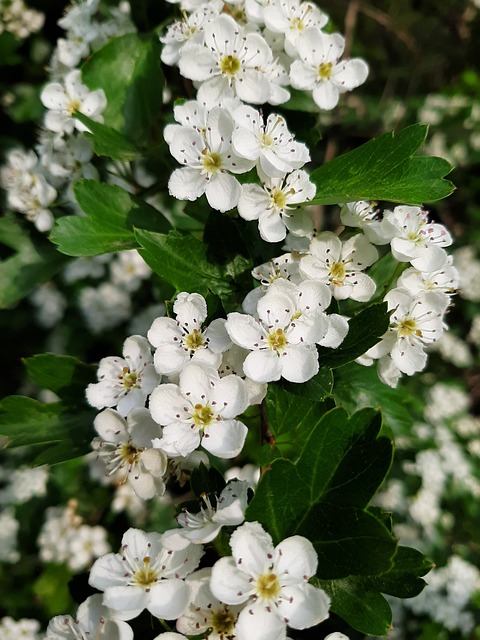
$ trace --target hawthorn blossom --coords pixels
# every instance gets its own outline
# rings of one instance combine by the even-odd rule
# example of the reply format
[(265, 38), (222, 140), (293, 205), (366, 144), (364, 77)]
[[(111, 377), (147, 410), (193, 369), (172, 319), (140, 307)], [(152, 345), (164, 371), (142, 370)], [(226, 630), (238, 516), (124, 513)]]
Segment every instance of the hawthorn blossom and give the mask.
[(21, 188), (13, 189), (9, 191), (7, 200), (9, 205), (14, 209), (24, 214), (28, 220), (32, 222), (39, 231), (44, 232), (48, 231), (52, 228), (54, 221), (53, 215), (49, 208), (55, 200), (57, 196), (57, 192), (55, 188), (47, 182), (45, 176), (38, 172), (33, 172), (24, 176), (24, 183)]
[(283, 178), (285, 174), (302, 167), (305, 163), (310, 161), (310, 154), (306, 144), (295, 141), (295, 136), (289, 132), (284, 118), (277, 114), (270, 114), (265, 124), (259, 111), (248, 105), (242, 105), (233, 112), (233, 116), (236, 126), (232, 136), (232, 146), (237, 155), (257, 163), (257, 167), (267, 176), (274, 178)]
[(174, 22), (167, 29), (165, 35), (159, 38), (163, 45), (161, 55), (162, 62), (168, 65), (172, 66), (177, 64), (180, 58), (183, 49), (194, 44), (203, 44), (203, 29), (206, 24), (219, 15), (222, 7), (222, 2), (214, 0), (199, 7), (189, 15), (183, 14), (182, 19)]
[(383, 225), (388, 225), (388, 230), (391, 235), (391, 250), (394, 257), (401, 262), (410, 262), (417, 270), (429, 272), (439, 269), (445, 264), (446, 256), (445, 251), (441, 248), (452, 245), (452, 237), (442, 224), (429, 222), (427, 212), (418, 207), (401, 205), (396, 207), (391, 211), (384, 211)]
[(182, 76), (191, 80), (204, 83), (201, 101), (216, 104), (220, 95), (237, 96), (243, 101), (254, 104), (264, 104), (268, 99), (270, 91), (270, 81), (264, 69), (273, 59), (272, 51), (263, 37), (257, 33), (246, 33), (231, 16), (223, 14), (206, 24), (204, 28), (204, 45), (191, 45), (182, 51), (179, 61), (179, 68)]
[(194, 544), (211, 542), (218, 534), (222, 526), (235, 526), (243, 523), (247, 504), (247, 492), (249, 485), (246, 481), (235, 479), (228, 483), (217, 498), (202, 493), (201, 499), (206, 507), (202, 505), (200, 511), (196, 513), (192, 513), (184, 509), (175, 519), (182, 528), (178, 533)]
[(374, 246), (360, 233), (350, 238), (343, 243), (334, 233), (326, 231), (321, 233), (310, 242), (310, 254), (302, 257), (300, 261), (300, 270), (304, 277), (316, 279), (330, 286), (334, 297), (340, 300), (349, 298), (362, 302), (370, 300), (374, 293), (376, 288), (375, 282), (362, 271), (378, 259), (378, 253)]
[(366, 356), (375, 359), (390, 354), (392, 362), (398, 370), (408, 375), (412, 375), (425, 367), (427, 359), (425, 347), (437, 341), (443, 333), (443, 316), (449, 304), (449, 297), (438, 291), (432, 291), (420, 292), (417, 296), (413, 296), (407, 289), (397, 288), (390, 291), (385, 297), (388, 304), (388, 309), (392, 311), (389, 329), (378, 344), (366, 352)]
[(235, 626), (235, 636), (237, 640), (278, 640), (286, 637), (286, 625), (299, 630), (317, 625), (329, 616), (330, 599), (324, 591), (307, 582), (316, 573), (318, 558), (311, 542), (302, 536), (294, 536), (287, 538), (274, 548), (271, 537), (258, 522), (247, 522), (237, 529), (230, 538), (232, 556), (220, 558), (213, 567), (210, 588), (214, 596), (231, 605), (244, 604)]
[(245, 360), (243, 367), (245, 374), (253, 380), (262, 383), (278, 380), (282, 377), (292, 382), (304, 382), (312, 377), (318, 372), (319, 366), (315, 344), (319, 336), (319, 327), (296, 325), (297, 313), (294, 299), (285, 291), (270, 293), (270, 289), (259, 301), (257, 307), (258, 320), (250, 315), (234, 312), (227, 315), (226, 328), (233, 342), (241, 347), (250, 351)]
[(40, 97), (43, 105), (49, 109), (45, 116), (44, 123), (45, 127), (53, 132), (70, 134), (75, 130), (84, 131), (88, 128), (72, 116), (76, 112), (80, 112), (98, 122), (103, 122), (102, 113), (107, 105), (106, 97), (103, 89), (91, 90), (81, 82), (81, 73), (80, 69), (75, 69), (64, 76), (63, 83), (53, 82), (46, 85), (43, 90)]
[(159, 449), (154, 449), (151, 444), (152, 440), (161, 434), (161, 429), (153, 420), (147, 408), (134, 408), (129, 413), (126, 420), (116, 411), (110, 409), (106, 409), (95, 417), (94, 427), (100, 437), (94, 439), (92, 444), (107, 466), (107, 473), (111, 475), (119, 471), (123, 474), (123, 482), (129, 481), (137, 496), (144, 500), (163, 495), (165, 491), (164, 476), (167, 469), (167, 455)]
[(224, 603), (212, 594), (210, 589), (211, 567), (206, 567), (191, 574), (186, 580), (192, 590), (192, 598), (188, 607), (177, 620), (176, 624), (177, 630), (186, 635), (197, 635), (211, 628), (212, 630), (208, 637), (211, 640), (228, 640), (235, 637), (235, 626), (241, 606), (229, 605)]
[(427, 272), (419, 271), (412, 267), (407, 269), (402, 273), (397, 282), (397, 286), (408, 289), (414, 296), (422, 291), (435, 290), (440, 291), (447, 295), (451, 295), (455, 293), (459, 285), (459, 274), (457, 270), (453, 265), (453, 256), (448, 256), (445, 252), (445, 262), (443, 266), (435, 271)]
[(101, 359), (97, 374), (99, 383), (90, 383), (86, 390), (86, 397), (90, 405), (98, 409), (102, 409), (106, 407), (116, 407), (120, 415), (127, 416), (131, 409), (138, 407), (144, 407), (146, 399), (159, 381), (160, 377), (153, 364), (153, 360), (147, 339), (141, 336), (135, 335), (125, 339), (123, 350), (123, 358), (112, 356)]
[(388, 244), (391, 239), (391, 235), (385, 232), (383, 221), (379, 219), (376, 208), (377, 204), (376, 202), (361, 201), (345, 203), (342, 207), (340, 213), (341, 222), (346, 226), (360, 228), (367, 238), (372, 244), (379, 245)]
[(316, 104), (322, 109), (331, 110), (337, 105), (340, 95), (357, 87), (365, 82), (368, 74), (368, 66), (363, 59), (357, 58), (341, 62), (338, 61), (344, 51), (345, 43), (344, 37), (337, 33), (331, 34), (325, 34), (315, 27), (309, 27), (296, 38), (295, 47), (300, 58), (292, 63), (290, 70), (290, 78), (292, 87), (303, 90), (312, 91), (312, 96)]
[(314, 228), (313, 220), (308, 212), (302, 209), (297, 209), (295, 205), (310, 200), (315, 196), (316, 188), (304, 171), (298, 170), (290, 174), (279, 178), (271, 178), (267, 177), (261, 186), (254, 184), (243, 184), (238, 206), (239, 215), (246, 220), (258, 220), (259, 231), (262, 239), (268, 242), (279, 242), (286, 237), (287, 229), (296, 235), (303, 236), (312, 236)]
[(220, 378), (216, 370), (190, 363), (180, 372), (178, 385), (169, 383), (160, 385), (152, 392), (150, 399), (150, 409), (153, 419), (164, 427), (162, 438), (153, 440), (153, 446), (162, 448), (169, 456), (186, 456), (195, 450), (200, 444), (212, 454), (222, 458), (232, 458), (239, 454), (243, 446), (247, 433), (247, 427), (235, 418), (246, 410), (249, 404), (247, 391), (243, 380), (237, 376), (231, 375)]
[(104, 637), (110, 640), (133, 640), (133, 630), (127, 623), (112, 616), (112, 611), (102, 604), (103, 595), (95, 594), (86, 599), (78, 608), (75, 617), (68, 615), (58, 615), (50, 620), (46, 633), (46, 640), (82, 640), (87, 637), (97, 638)]
[(104, 592), (103, 604), (115, 611), (115, 615), (125, 621), (136, 617), (145, 609), (158, 618), (174, 619), (181, 615), (190, 602), (190, 589), (183, 579), (190, 573), (196, 569), (203, 553), (201, 545), (192, 545), (185, 542), (184, 546), (172, 545), (168, 537), (157, 533), (147, 533), (140, 530), (131, 528), (123, 535), (120, 553), (110, 553), (96, 560), (90, 572), (89, 584)]
[(321, 29), (328, 23), (328, 16), (319, 9), (317, 5), (311, 2), (301, 2), (298, 0), (274, 0), (266, 5), (263, 11), (263, 18), (266, 26), (271, 32), (285, 34), (285, 41), (284, 45), (286, 53), (292, 57), (296, 57), (296, 40), (305, 30), (311, 27)]
[(225, 320), (220, 318), (215, 320), (205, 328), (203, 324), (207, 316), (207, 306), (204, 298), (200, 294), (183, 292), (177, 296), (173, 309), (177, 319), (164, 317), (156, 318), (147, 334), (149, 342), (156, 348), (154, 355), (154, 364), (157, 371), (167, 375), (177, 374), (190, 362), (201, 362), (216, 367), (220, 365), (222, 358), (221, 354), (231, 346), (231, 342), (225, 329)]
[(229, 172), (237, 174), (243, 173), (253, 168), (254, 162), (239, 157), (232, 151), (231, 140), (234, 127), (234, 123), (228, 112), (220, 107), (215, 107), (208, 113), (205, 136), (190, 127), (182, 127), (174, 132), (170, 145), (170, 152), (183, 167), (174, 171), (171, 176), (168, 185), (169, 193), (178, 199), (195, 200), (204, 193), (211, 207), (223, 212), (235, 207), (240, 196), (240, 184)]

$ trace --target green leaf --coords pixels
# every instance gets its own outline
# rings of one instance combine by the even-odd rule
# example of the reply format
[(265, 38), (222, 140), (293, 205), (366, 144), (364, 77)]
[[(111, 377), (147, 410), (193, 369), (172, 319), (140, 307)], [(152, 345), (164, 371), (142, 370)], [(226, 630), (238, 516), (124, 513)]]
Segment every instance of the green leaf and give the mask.
[(210, 494), (219, 495), (226, 485), (226, 482), (223, 475), (214, 467), (207, 467), (202, 461), (199, 466), (192, 471), (190, 480), (191, 488), (195, 495), (200, 498), (202, 494)]
[(140, 157), (140, 153), (133, 143), (120, 133), (114, 129), (103, 124), (94, 121), (83, 114), (77, 112), (74, 114), (75, 118), (90, 128), (90, 132), (84, 132), (85, 137), (92, 141), (95, 153), (99, 156), (105, 156), (117, 160), (128, 162), (136, 159)]
[(7, 258), (0, 261), (0, 308), (4, 309), (14, 305), (26, 296), (40, 284), (48, 280), (57, 273), (66, 262), (67, 258), (59, 253), (41, 234), (36, 234), (34, 230), (28, 230), (16, 220), (13, 215), (9, 214), (0, 219), (0, 242), (16, 252)]
[(289, 382), (281, 380), (282, 387), (291, 393), (297, 396), (308, 398), (317, 402), (321, 402), (328, 396), (331, 394), (333, 387), (333, 375), (330, 369), (322, 367), (316, 375), (305, 383), (299, 384)]
[(385, 423), (396, 433), (408, 433), (412, 423), (412, 399), (406, 388), (400, 394), (398, 389), (394, 389), (384, 384), (379, 380), (375, 365), (367, 367), (352, 362), (335, 370), (335, 382), (333, 394), (337, 404), (342, 404), (348, 411), (353, 412), (362, 407), (370, 406), (379, 407), (382, 411)]
[(398, 547), (394, 560), (394, 565), (390, 571), (376, 576), (350, 576), (344, 579), (328, 581), (322, 580), (316, 581), (317, 586), (323, 588), (332, 598), (331, 610), (349, 623), (355, 629), (364, 633), (379, 635), (385, 635), (391, 626), (392, 618), (388, 603), (381, 594), (385, 593), (402, 598), (409, 598), (418, 595), (427, 584), (420, 576), (425, 575), (434, 566), (419, 551), (406, 547)]
[(387, 303), (382, 302), (370, 306), (358, 313), (349, 320), (349, 331), (346, 337), (339, 347), (335, 349), (331, 349), (324, 347), (318, 347), (319, 361), (322, 367), (335, 368), (350, 362), (354, 360), (365, 353), (368, 349), (377, 344), (382, 335), (388, 330), (389, 324), (389, 314), (387, 310)]
[(163, 79), (160, 60), (161, 46), (157, 34), (143, 36), (138, 34), (130, 33), (114, 39), (92, 55), (82, 66), (82, 80), (91, 89), (102, 88), (105, 92), (108, 104), (103, 114), (105, 124), (138, 144), (148, 142), (152, 128), (157, 119), (162, 101)]
[(50, 390), (57, 394), (64, 402), (70, 405), (78, 405), (85, 404), (85, 390), (88, 384), (95, 381), (96, 367), (84, 363), (71, 356), (60, 355), (45, 353), (23, 359), (29, 378), (42, 388)]
[[(318, 576), (324, 579), (342, 578), (352, 574), (366, 575), (382, 573), (390, 569), (396, 544), (387, 527), (371, 513), (365, 509), (389, 470), (393, 454), (391, 441), (383, 436), (378, 436), (381, 425), (380, 415), (373, 410), (363, 410), (349, 418), (343, 408), (336, 408), (323, 415), (315, 415), (315, 406), (320, 414), (320, 405), (312, 403), (305, 420), (311, 424), (311, 431), (305, 440), (303, 450), (295, 463), (284, 459), (275, 459), (262, 476), (253, 499), (246, 512), (246, 520), (259, 521), (273, 537), (275, 543), (294, 534), (303, 535), (311, 540), (319, 556)], [(285, 423), (290, 426), (296, 419), (291, 408)]]
[(91, 450), (90, 444), (94, 435), (93, 424), (96, 413), (92, 408), (81, 411), (70, 412), (60, 403), (43, 404), (30, 398), (21, 396), (7, 396), (0, 404), (0, 437), (5, 438), (5, 444), (10, 447), (16, 447), (26, 445), (48, 445), (33, 459), (36, 465), (57, 463), (84, 455)]
[(167, 234), (160, 234), (142, 230), (136, 230), (136, 237), (141, 247), (139, 252), (149, 266), (164, 280), (171, 284), (179, 291), (197, 292), (205, 297), (210, 290), (223, 300), (230, 298), (233, 292), (233, 283), (229, 282), (222, 267), (209, 261), (207, 257), (207, 247), (199, 240), (190, 234), (177, 231), (171, 231)]
[(298, 90), (290, 87), (289, 90), (291, 98), (287, 102), (281, 105), (281, 109), (285, 109), (295, 111), (305, 112), (319, 114), (319, 108), (313, 99), (311, 92)]
[(443, 179), (451, 170), (451, 166), (446, 160), (436, 157), (414, 156), (426, 139), (428, 127), (420, 124), (414, 124), (397, 133), (391, 132), (382, 135), (351, 151), (336, 158), (313, 171), (309, 178), (316, 184), (317, 190), (315, 198), (307, 204), (335, 204), (363, 200), (380, 200), (413, 205), (417, 205), (442, 199), (451, 194), (454, 188), (451, 182)]
[(167, 231), (169, 224), (159, 211), (115, 185), (105, 184), (92, 180), (81, 180), (75, 184), (74, 190), (78, 203), (87, 216), (69, 216), (58, 219), (49, 238), (57, 244), (60, 251), (73, 256), (91, 256), (139, 247), (132, 227), (137, 227), (157, 231)]

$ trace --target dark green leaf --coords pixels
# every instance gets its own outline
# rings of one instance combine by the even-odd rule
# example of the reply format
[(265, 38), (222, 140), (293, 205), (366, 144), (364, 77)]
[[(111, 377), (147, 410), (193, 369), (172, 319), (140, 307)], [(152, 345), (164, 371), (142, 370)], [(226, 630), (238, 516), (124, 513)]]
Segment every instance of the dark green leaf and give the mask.
[(103, 124), (94, 121), (83, 114), (79, 113), (74, 113), (75, 117), (89, 128), (90, 132), (85, 132), (84, 135), (93, 142), (94, 150), (98, 156), (104, 156), (125, 162), (131, 161), (140, 157), (140, 153), (132, 142), (123, 135), (114, 129)]
[(322, 367), (335, 368), (350, 362), (362, 355), (370, 348), (376, 344), (389, 327), (389, 316), (386, 303), (378, 303), (368, 307), (357, 314), (349, 320), (349, 331), (346, 337), (339, 347), (335, 349), (331, 349), (324, 347), (318, 347), (319, 360)]
[(385, 423), (397, 433), (405, 433), (410, 430), (412, 423), (412, 399), (405, 388), (400, 394), (398, 389), (394, 389), (384, 384), (379, 380), (375, 365), (367, 367), (352, 362), (335, 370), (335, 382), (333, 394), (338, 404), (342, 404), (348, 411), (353, 412), (362, 407), (369, 406), (379, 407), (382, 411)]
[(216, 263), (223, 266), (225, 273), (234, 278), (247, 274), (250, 282), (253, 263), (250, 257), (247, 247), (241, 235), (238, 222), (232, 219), (227, 215), (212, 210), (205, 226), (203, 239), (208, 248), (207, 251), (207, 257), (212, 263)]
[(281, 105), (282, 109), (312, 113), (319, 113), (319, 108), (313, 99), (311, 92), (303, 91), (292, 88), (289, 88), (291, 96), (287, 102)]
[(58, 245), (60, 251), (69, 255), (80, 256), (90, 256), (139, 247), (132, 227), (165, 232), (169, 228), (169, 224), (157, 210), (115, 185), (105, 184), (92, 180), (81, 180), (75, 184), (74, 191), (79, 204), (87, 216), (67, 216), (58, 220), (50, 236), (51, 240)]
[(200, 498), (202, 494), (212, 494), (219, 495), (226, 485), (226, 482), (222, 474), (214, 467), (208, 467), (202, 462), (199, 466), (192, 471), (190, 480), (191, 488), (195, 495)]
[(333, 375), (330, 369), (323, 366), (314, 377), (302, 384), (291, 383), (286, 381), (282, 381), (282, 387), (291, 393), (297, 396), (304, 397), (319, 402), (323, 401), (325, 398), (331, 394), (333, 386)]
[(4, 309), (14, 305), (36, 288), (39, 284), (48, 280), (59, 271), (68, 259), (58, 252), (42, 235), (26, 229), (16, 221), (14, 215), (6, 215), (0, 221), (0, 242), (14, 250), (14, 254), (0, 262), (0, 308)]
[(267, 395), (265, 401), (268, 419), (268, 425), (271, 432), (275, 439), (284, 434), (291, 433), (300, 428), (303, 423), (308, 424), (311, 430), (321, 418), (317, 404), (308, 398), (300, 398), (294, 395), (275, 383), (270, 383), (268, 387)]
[(42, 388), (51, 390), (55, 393), (66, 403), (72, 405), (78, 405), (85, 404), (85, 390), (88, 384), (95, 381), (96, 368), (69, 356), (46, 353), (23, 359), (29, 377)]
[(10, 447), (16, 447), (26, 445), (50, 445), (38, 454), (33, 463), (37, 465), (57, 463), (84, 455), (91, 450), (90, 443), (94, 435), (93, 423), (96, 413), (92, 408), (81, 411), (70, 412), (60, 403), (43, 404), (30, 398), (21, 396), (7, 396), (0, 404), (0, 437), (5, 438), (5, 444)]
[[(379, 414), (371, 409), (358, 412), (349, 419), (344, 409), (338, 408), (321, 415), (321, 404), (302, 400), (302, 408), (308, 412), (305, 421), (312, 426), (296, 463), (281, 459), (274, 460), (264, 473), (246, 513), (247, 520), (260, 522), (272, 536), (276, 543), (288, 536), (297, 534), (306, 536), (311, 540), (319, 556), (318, 576), (325, 579), (342, 578), (352, 573), (371, 575), (382, 573), (391, 568), (396, 543), (387, 527), (366, 508), (387, 473), (392, 461), (392, 442), (387, 438), (379, 435), (381, 420)], [(280, 407), (271, 409), (272, 416), (277, 416), (277, 424), (291, 428), (296, 419), (293, 407), (289, 406), (288, 398), (280, 399)], [(284, 424), (279, 417), (283, 407), (287, 415)], [(281, 392), (274, 392), (272, 400)]]
[(150, 267), (164, 280), (171, 284), (179, 291), (197, 292), (204, 296), (211, 290), (223, 300), (230, 297), (233, 292), (232, 284), (228, 280), (221, 266), (210, 262), (207, 257), (207, 247), (199, 240), (190, 234), (173, 231), (167, 234), (160, 234), (142, 230), (136, 230), (136, 237), (141, 247), (139, 252)]
[(160, 60), (160, 43), (157, 34), (144, 36), (130, 33), (114, 39), (92, 55), (82, 67), (82, 77), (85, 84), (92, 89), (100, 88), (104, 90), (109, 104), (103, 114), (105, 124), (119, 132), (131, 140), (135, 140), (138, 145), (148, 141), (152, 127), (157, 118), (162, 100), (163, 79)]
[(380, 136), (353, 150), (336, 158), (314, 170), (310, 177), (317, 187), (316, 197), (309, 204), (335, 204), (363, 200), (379, 200), (416, 205), (434, 201), (447, 197), (454, 189), (451, 182), (443, 179), (451, 170), (449, 163), (442, 158), (413, 156), (425, 141), (428, 129), (425, 125), (415, 124), (397, 133), (390, 132)]

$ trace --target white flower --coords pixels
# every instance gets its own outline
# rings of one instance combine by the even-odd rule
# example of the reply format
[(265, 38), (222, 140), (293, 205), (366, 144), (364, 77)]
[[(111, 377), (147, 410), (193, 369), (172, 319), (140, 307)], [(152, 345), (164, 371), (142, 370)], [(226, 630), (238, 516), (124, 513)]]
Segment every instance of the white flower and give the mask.
[(319, 624), (329, 616), (330, 599), (324, 591), (308, 583), (309, 578), (316, 574), (317, 555), (310, 541), (300, 536), (293, 536), (284, 540), (274, 548), (270, 537), (257, 522), (248, 522), (237, 529), (231, 536), (232, 557), (222, 557), (213, 567), (210, 587), (213, 594), (223, 602), (233, 605), (246, 604), (239, 615), (235, 630), (236, 640), (278, 640), (286, 637), (286, 625), (299, 630)]
[(40, 631), (40, 622), (35, 619), (23, 618), (19, 620), (15, 620), (9, 616), (5, 616), (0, 619), (0, 637), (3, 640), (44, 640), (44, 636)]
[(228, 483), (219, 496), (214, 499), (215, 507), (212, 503), (212, 499), (204, 493), (201, 497), (206, 507), (201, 507), (200, 512), (194, 513), (184, 510), (176, 518), (183, 530), (178, 533), (194, 544), (211, 542), (218, 534), (222, 526), (235, 526), (243, 523), (245, 510), (247, 506), (247, 492), (249, 485), (246, 481), (235, 479)]
[(92, 333), (97, 334), (117, 326), (129, 318), (132, 312), (131, 305), (131, 298), (127, 291), (107, 281), (102, 283), (98, 287), (86, 286), (82, 287), (79, 294), (79, 306), (88, 328)]
[(217, 106), (210, 111), (207, 118), (205, 136), (190, 127), (181, 127), (175, 131), (170, 144), (170, 152), (183, 167), (174, 171), (169, 180), (168, 187), (170, 194), (179, 199), (195, 200), (204, 193), (211, 207), (223, 212), (236, 206), (240, 193), (240, 184), (230, 173), (243, 173), (253, 168), (254, 162), (239, 157), (232, 151), (231, 140), (234, 124), (229, 112)]
[(225, 351), (232, 345), (225, 328), (225, 320), (220, 318), (215, 320), (207, 327), (202, 326), (207, 316), (207, 306), (204, 298), (200, 294), (183, 292), (177, 296), (173, 309), (177, 319), (164, 317), (156, 318), (147, 334), (149, 341), (156, 349), (154, 356), (154, 363), (157, 371), (167, 375), (177, 374), (190, 362), (209, 364), (216, 368), (220, 365), (222, 358), (221, 353)]
[(98, 559), (94, 564), (90, 573), (89, 584), (104, 592), (103, 605), (115, 610), (117, 617), (127, 620), (137, 617), (145, 607), (151, 614), (160, 618), (175, 619), (185, 610), (190, 600), (190, 589), (183, 579), (196, 568), (204, 550), (198, 545), (185, 544), (183, 548), (173, 548), (168, 538), (157, 533), (146, 533), (137, 529), (130, 529), (123, 535), (121, 551), (117, 554), (112, 553)]
[(415, 297), (406, 289), (398, 288), (390, 291), (385, 298), (388, 303), (388, 309), (392, 310), (389, 329), (380, 342), (366, 353), (367, 357), (380, 358), (390, 353), (394, 366), (408, 376), (425, 368), (427, 357), (424, 348), (441, 337), (443, 330), (443, 315), (449, 304), (449, 297), (437, 291), (422, 292)]
[(305, 277), (319, 280), (329, 285), (335, 298), (341, 300), (348, 298), (358, 301), (368, 301), (374, 294), (376, 287), (375, 283), (370, 277), (363, 273), (363, 270), (375, 262), (378, 257), (378, 252), (361, 233), (350, 238), (343, 243), (334, 233), (326, 231), (321, 233), (310, 242), (310, 255), (303, 256), (300, 261), (300, 270)]
[(358, 201), (343, 204), (340, 213), (341, 222), (346, 226), (360, 228), (367, 238), (372, 244), (381, 245), (388, 244), (391, 239), (390, 233), (385, 233), (385, 229), (382, 221), (377, 218), (376, 202)]
[(197, 448), (200, 444), (212, 454), (222, 458), (232, 458), (239, 454), (243, 446), (247, 433), (247, 427), (235, 418), (248, 408), (248, 396), (244, 381), (237, 376), (231, 375), (220, 378), (215, 370), (190, 363), (180, 372), (179, 385), (171, 384), (160, 384), (152, 393), (150, 400), (150, 409), (153, 419), (159, 424), (164, 426), (162, 438), (153, 440), (153, 446), (162, 448), (170, 456), (186, 456)]
[(63, 84), (56, 82), (50, 83), (45, 86), (40, 97), (43, 105), (49, 109), (45, 116), (44, 123), (46, 128), (54, 132), (71, 134), (75, 128), (80, 131), (88, 130), (85, 126), (72, 116), (74, 112), (80, 112), (98, 122), (104, 122), (101, 114), (107, 106), (106, 96), (102, 88), (92, 91), (81, 82), (81, 70), (75, 69), (67, 74), (64, 78)]
[(270, 81), (263, 68), (274, 60), (272, 51), (262, 36), (257, 33), (245, 33), (231, 16), (223, 14), (204, 26), (204, 45), (192, 45), (182, 51), (179, 62), (180, 73), (186, 78), (204, 83), (200, 100), (213, 104), (218, 103), (218, 96), (236, 95), (243, 101), (254, 104), (264, 104), (270, 96)]
[(62, 615), (56, 616), (50, 620), (46, 633), (46, 640), (82, 640), (86, 637), (98, 638), (103, 636), (109, 640), (133, 640), (133, 629), (125, 622), (112, 618), (110, 610), (102, 604), (102, 594), (95, 594), (86, 599), (78, 608), (74, 619), (69, 615)]
[(112, 356), (101, 359), (97, 375), (99, 383), (90, 383), (87, 388), (86, 394), (89, 404), (98, 409), (106, 407), (117, 407), (118, 412), (123, 416), (127, 416), (131, 409), (138, 407), (144, 407), (147, 395), (151, 392), (159, 381), (159, 376), (156, 372), (153, 364), (153, 360), (147, 339), (141, 336), (131, 336), (125, 340), (123, 348), (123, 358)]
[(161, 61), (168, 65), (176, 65), (178, 62), (183, 49), (194, 44), (203, 44), (203, 29), (206, 24), (219, 15), (223, 3), (214, 0), (199, 7), (190, 15), (184, 14), (182, 19), (175, 22), (169, 26), (164, 36), (159, 38), (163, 45), (161, 56)]
[(410, 262), (417, 270), (429, 272), (441, 269), (446, 261), (445, 251), (441, 248), (452, 244), (452, 238), (443, 225), (429, 222), (427, 212), (418, 207), (404, 205), (395, 207), (393, 211), (385, 211), (383, 223), (388, 226), (392, 237), (391, 244), (392, 253), (396, 259), (402, 262)]
[(457, 270), (452, 264), (453, 258), (445, 253), (445, 264), (440, 268), (434, 271), (428, 272), (419, 271), (412, 267), (403, 272), (397, 282), (397, 286), (408, 289), (414, 296), (422, 291), (435, 290), (440, 291), (447, 295), (454, 294), (459, 286), (459, 275)]
[(247, 220), (258, 220), (260, 235), (266, 242), (278, 242), (284, 239), (288, 228), (293, 233), (300, 236), (312, 236), (314, 228), (313, 220), (308, 212), (303, 209), (296, 209), (295, 205), (312, 199), (316, 191), (315, 185), (310, 181), (305, 171), (297, 170), (287, 176), (283, 176), (279, 178), (266, 178), (261, 186), (254, 184), (244, 184), (238, 204), (238, 211), (240, 216)]
[(212, 630), (208, 637), (212, 640), (227, 640), (235, 638), (235, 624), (241, 607), (225, 604), (212, 594), (209, 585), (211, 577), (211, 568), (207, 567), (192, 574), (186, 579), (192, 590), (192, 598), (189, 606), (177, 620), (176, 625), (177, 629), (187, 635), (197, 635), (211, 628)]
[(161, 429), (153, 420), (147, 408), (134, 408), (129, 413), (126, 420), (116, 411), (108, 408), (96, 416), (94, 426), (100, 437), (95, 439), (93, 444), (98, 453), (105, 461), (109, 475), (121, 470), (124, 476), (123, 482), (128, 481), (138, 496), (144, 500), (165, 494), (165, 486), (163, 477), (167, 469), (167, 455), (159, 449), (153, 449), (151, 443), (153, 439), (161, 434)]
[(226, 328), (233, 342), (250, 351), (245, 360), (243, 367), (245, 374), (254, 381), (264, 383), (284, 378), (292, 382), (304, 382), (317, 374), (319, 366), (315, 344), (317, 336), (312, 327), (298, 326), (295, 322), (298, 316), (294, 298), (284, 291), (270, 293), (270, 288), (259, 301), (257, 307), (258, 321), (253, 316), (234, 312), (228, 314)]
[(296, 60), (291, 64), (290, 72), (291, 86), (297, 89), (312, 91), (312, 97), (320, 108), (328, 110), (332, 109), (337, 105), (340, 95), (357, 87), (367, 80), (368, 67), (365, 61), (359, 58), (338, 62), (344, 50), (345, 40), (339, 33), (325, 34), (315, 27), (310, 27), (304, 31), (297, 37), (295, 44), (300, 60)]
[(263, 17), (267, 28), (276, 33), (285, 34), (285, 50), (288, 55), (292, 57), (296, 57), (296, 51), (295, 44), (297, 39), (307, 28), (314, 27), (320, 29), (326, 25), (328, 21), (328, 16), (319, 9), (314, 3), (308, 2), (300, 2), (300, 0), (275, 0), (267, 5), (263, 12)]
[(57, 196), (57, 192), (55, 188), (47, 182), (46, 177), (37, 171), (24, 174), (22, 184), (14, 186), (9, 190), (7, 199), (8, 203), (13, 209), (17, 210), (26, 215), (27, 219), (33, 222), (37, 229), (42, 232), (49, 231), (53, 225), (54, 221), (53, 215), (48, 208), (55, 200)]
[(254, 161), (264, 174), (272, 178), (283, 178), (285, 174), (302, 167), (305, 163), (310, 161), (309, 151), (305, 144), (297, 142), (288, 129), (284, 118), (277, 114), (270, 114), (265, 124), (259, 111), (247, 105), (243, 105), (234, 110), (233, 115), (236, 127), (233, 133), (232, 140), (232, 147), (238, 155), (249, 160)]

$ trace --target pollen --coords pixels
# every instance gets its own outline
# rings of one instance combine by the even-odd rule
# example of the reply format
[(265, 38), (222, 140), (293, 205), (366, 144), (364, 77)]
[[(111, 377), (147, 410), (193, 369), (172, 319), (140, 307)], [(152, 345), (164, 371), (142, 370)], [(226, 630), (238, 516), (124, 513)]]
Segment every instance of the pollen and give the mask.
[(81, 106), (81, 104), (79, 100), (74, 99), (69, 102), (66, 107), (67, 112), (71, 115), (75, 112), (80, 110)]
[(137, 373), (135, 371), (131, 371), (125, 366), (122, 371), (122, 378), (121, 376), (123, 386), (128, 389), (139, 388), (138, 382), (139, 382)]
[(228, 55), (223, 57), (220, 63), (220, 69), (222, 73), (228, 76), (234, 76), (240, 70), (241, 66), (240, 60), (236, 56)]
[(330, 267), (330, 277), (333, 283), (338, 286), (341, 286), (346, 275), (346, 271), (344, 262), (334, 262)]
[(157, 574), (155, 570), (151, 568), (150, 563), (150, 557), (147, 556), (143, 558), (143, 566), (139, 567), (135, 572), (133, 576), (133, 580), (134, 584), (142, 587), (149, 588), (157, 582), (158, 578)]
[[(419, 335), (416, 323), (414, 319), (410, 318), (404, 318), (397, 326), (397, 331), (399, 335), (403, 337), (407, 337), (413, 335)], [(421, 331), (420, 334), (421, 336)]]
[(223, 638), (223, 634), (227, 634), (232, 633), (236, 620), (236, 616), (230, 611), (226, 608), (222, 609), (222, 610), (214, 612), (212, 616), (211, 622), (214, 632), (218, 634)]
[(279, 351), (283, 350), (288, 343), (286, 336), (284, 332), (281, 328), (279, 328), (269, 334), (268, 339), (268, 345), (272, 350)]
[(275, 207), (280, 210), (284, 209), (286, 205), (286, 197), (282, 190), (277, 187), (275, 187), (271, 193), (272, 201)]
[(280, 582), (277, 576), (273, 573), (267, 573), (259, 576), (257, 580), (256, 588), (256, 592), (258, 596), (266, 599), (271, 599), (277, 597), (280, 592), (281, 588)]
[(123, 461), (124, 461), (130, 465), (134, 465), (137, 462), (140, 451), (130, 443), (123, 443), (119, 449), (117, 450)]
[(211, 153), (206, 153), (202, 159), (202, 165), (206, 172), (212, 174), (217, 172), (221, 169), (222, 165), (222, 160), (220, 155), (214, 152), (209, 152)]
[(326, 80), (330, 78), (332, 74), (332, 68), (333, 66), (331, 62), (327, 62), (329, 63), (324, 63), (319, 66), (318, 71), (318, 75), (321, 80)]
[(202, 428), (207, 426), (211, 423), (214, 418), (214, 414), (211, 408), (207, 405), (196, 404), (192, 416), (194, 422), (196, 426)]
[(205, 342), (204, 342), (202, 333), (198, 329), (194, 329), (185, 339), (185, 346), (190, 350), (194, 351), (205, 346)]

